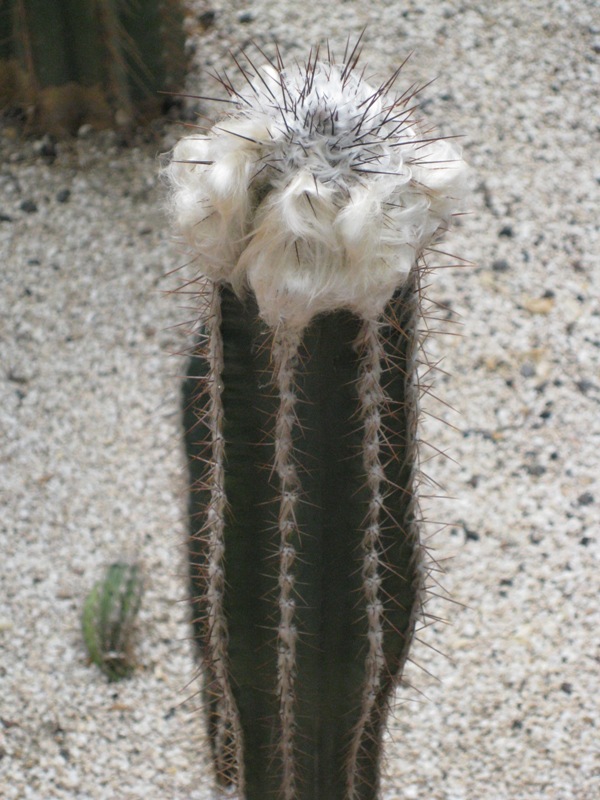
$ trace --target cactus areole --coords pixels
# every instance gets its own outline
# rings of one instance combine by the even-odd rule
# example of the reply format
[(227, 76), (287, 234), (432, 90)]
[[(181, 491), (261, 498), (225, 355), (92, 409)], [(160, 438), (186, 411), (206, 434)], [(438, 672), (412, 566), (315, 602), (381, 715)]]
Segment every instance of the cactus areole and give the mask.
[(186, 442), (191, 478), (189, 544), (194, 634), (203, 661), (210, 736), (218, 783), (241, 800), (373, 800), (377, 797), (382, 733), (393, 690), (399, 681), (422, 604), (425, 575), (416, 498), (420, 281), (424, 252), (446, 227), (462, 192), (464, 164), (451, 143), (424, 133), (413, 117), (415, 87), (398, 97), (391, 89), (397, 74), (376, 89), (365, 82), (357, 67), (358, 45), (340, 63), (311, 54), (306, 63), (286, 67), (279, 56), (258, 68), (249, 59), (239, 68), (244, 86), (238, 90), (222, 77), (232, 113), (218, 121), (208, 133), (188, 136), (177, 145), (167, 171), (172, 190), (171, 207), (178, 230), (197, 258), (200, 273), (195, 281), (201, 326), (184, 390)]

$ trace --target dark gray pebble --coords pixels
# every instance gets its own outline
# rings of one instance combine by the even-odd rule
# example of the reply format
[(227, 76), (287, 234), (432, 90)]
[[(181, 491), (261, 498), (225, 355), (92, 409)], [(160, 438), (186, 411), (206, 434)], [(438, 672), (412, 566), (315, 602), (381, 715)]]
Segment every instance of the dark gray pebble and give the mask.
[(589, 492), (584, 492), (579, 496), (577, 501), (580, 506), (585, 506), (590, 505), (594, 503), (594, 496)]
[(498, 259), (492, 262), (492, 269), (496, 272), (504, 272), (509, 271), (510, 267), (506, 259)]

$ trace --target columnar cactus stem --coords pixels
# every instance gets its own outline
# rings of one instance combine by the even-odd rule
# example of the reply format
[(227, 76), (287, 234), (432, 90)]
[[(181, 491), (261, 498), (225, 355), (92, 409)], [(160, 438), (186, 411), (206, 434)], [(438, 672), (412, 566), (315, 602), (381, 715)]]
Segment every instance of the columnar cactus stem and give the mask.
[(394, 688), (400, 679), (422, 603), (426, 573), (419, 537), (417, 424), (419, 393), (417, 372), (423, 252), (447, 225), (464, 174), (459, 154), (445, 142), (423, 134), (411, 113), (412, 92), (390, 97), (392, 79), (374, 90), (356, 73), (357, 49), (340, 65), (311, 56), (305, 64), (286, 69), (279, 57), (263, 68), (240, 67), (247, 87), (237, 92), (226, 78), (222, 81), (236, 110), (206, 134), (186, 138), (178, 145), (169, 169), (176, 222), (200, 261), (202, 287), (209, 286), (210, 302), (201, 313), (204, 330), (185, 387), (186, 440), (192, 481), (189, 540), (194, 631), (205, 666), (210, 735), (220, 783), (232, 784), (239, 800), (376, 800), (383, 731)]

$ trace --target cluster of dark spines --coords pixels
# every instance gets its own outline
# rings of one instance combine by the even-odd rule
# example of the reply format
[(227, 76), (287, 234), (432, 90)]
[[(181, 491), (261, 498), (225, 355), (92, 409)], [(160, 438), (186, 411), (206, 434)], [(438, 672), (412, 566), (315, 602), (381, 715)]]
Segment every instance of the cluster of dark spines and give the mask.
[[(369, 96), (358, 103), (352, 127), (336, 130), (339, 108), (324, 98), (325, 113), (319, 107), (318, 116), (304, 106), (313, 87), (317, 69), (325, 65), (336, 66), (336, 58), (327, 43), (327, 62), (321, 61), (322, 50), (317, 46), (302, 64), (304, 84), (300, 91), (291, 91), (286, 78), (286, 67), (278, 47), (275, 58), (270, 58), (259, 46), (255, 45), (261, 56), (277, 72), (280, 92), (278, 97), (247, 51), (242, 51), (239, 58), (231, 53), (236, 69), (251, 92), (238, 90), (226, 71), (216, 72), (211, 75), (227, 93), (228, 99), (196, 95), (194, 98), (236, 105), (239, 115), (254, 114), (268, 96), (271, 101), (265, 108), (280, 120), (289, 152), (294, 152), (290, 145), (307, 151), (297, 132), (304, 131), (309, 139), (326, 139), (333, 168), (342, 161), (355, 175), (386, 174), (395, 175), (395, 171), (385, 170), (386, 148), (424, 147), (430, 143), (459, 137), (433, 135), (435, 128), (425, 128), (422, 121), (414, 116), (420, 105), (415, 100), (433, 81), (422, 84), (413, 83), (401, 95), (392, 94), (394, 85), (410, 56), (382, 83)], [(269, 178), (284, 174), (281, 142), (276, 145), (271, 138), (254, 139), (230, 130), (231, 135), (246, 138), (265, 149), (265, 153), (258, 161), (253, 181), (269, 182)], [(350, 77), (355, 75), (361, 54), (362, 33), (352, 48), (347, 43), (341, 63), (342, 85), (346, 88)], [(427, 155), (421, 160), (411, 155), (406, 164), (424, 165), (433, 163)], [(373, 110), (380, 99), (387, 101), (382, 109)], [(347, 186), (332, 179), (343, 192), (347, 192)], [(420, 129), (421, 138), (414, 139), (414, 128)], [(364, 79), (364, 68), (359, 77), (358, 90)], [(208, 164), (213, 162), (189, 162)]]

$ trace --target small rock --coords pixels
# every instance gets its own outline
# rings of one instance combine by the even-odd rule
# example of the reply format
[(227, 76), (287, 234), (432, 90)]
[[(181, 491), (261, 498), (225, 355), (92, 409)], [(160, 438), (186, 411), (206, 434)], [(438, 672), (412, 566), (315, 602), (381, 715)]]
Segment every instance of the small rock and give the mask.
[(206, 29), (211, 27), (214, 24), (216, 16), (216, 11), (211, 9), (199, 14), (197, 18), (199, 23)]
[(242, 24), (248, 24), (254, 20), (254, 16), (251, 12), (247, 11), (243, 11), (238, 14), (237, 20)]
[(591, 381), (587, 379), (583, 379), (576, 382), (576, 386), (578, 390), (584, 394), (586, 394), (591, 390), (596, 388), (595, 384)]
[(547, 315), (551, 312), (555, 304), (554, 297), (541, 297), (539, 298), (527, 298), (523, 301), (523, 305), (526, 310), (533, 314)]
[(563, 682), (560, 687), (563, 692), (567, 694), (572, 694), (573, 688), (572, 684), (567, 682)]
[(2, 213), (0, 213), (0, 222), (12, 222), (12, 217), (9, 216), (9, 215)]
[(587, 547), (593, 540), (592, 538), (587, 536), (583, 536), (579, 541), (579, 544), (585, 547)]
[(528, 474), (538, 478), (546, 472), (546, 467), (541, 464), (534, 463), (536, 464), (525, 465), (525, 470)]
[(9, 369), (7, 375), (8, 380), (14, 383), (21, 384), (26, 384), (30, 381), (32, 376), (28, 371), (17, 366)]
[(38, 211), (38, 206), (33, 200), (29, 199), (21, 202), (20, 209), (26, 213), (34, 213)]
[(123, 109), (117, 109), (114, 116), (115, 123), (118, 128), (130, 128), (133, 124), (133, 120), (131, 114), (127, 110)]
[(506, 259), (497, 259), (492, 263), (492, 267), (493, 271), (498, 272), (505, 272), (509, 271), (510, 267)]
[(589, 492), (584, 492), (578, 497), (577, 501), (579, 506), (585, 506), (590, 505), (594, 503), (594, 496)]
[(520, 369), (520, 373), (522, 377), (528, 378), (536, 376), (536, 370), (534, 365), (529, 362), (525, 363)]
[(53, 136), (47, 134), (41, 139), (37, 141), (33, 144), (33, 149), (36, 154), (41, 156), (46, 159), (49, 163), (53, 163), (57, 157), (56, 140)]
[(512, 226), (508, 225), (504, 225), (500, 230), (498, 234), (499, 237), (504, 237), (511, 238), (515, 235), (514, 234)]
[(61, 203), (65, 203), (69, 201), (71, 194), (70, 189), (66, 188), (58, 191), (56, 197), (57, 202)]
[(78, 130), (77, 134), (79, 138), (84, 139), (89, 138), (89, 137), (93, 131), (93, 126), (88, 123), (81, 125)]

